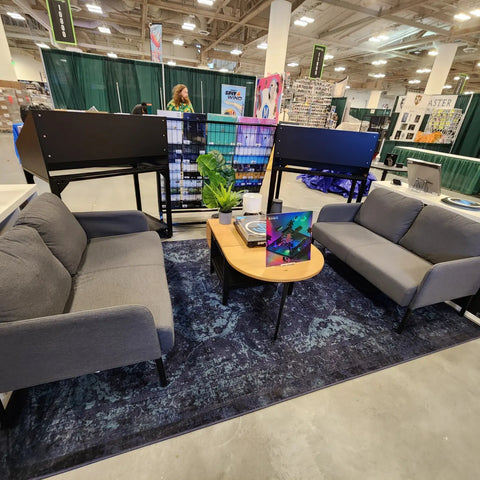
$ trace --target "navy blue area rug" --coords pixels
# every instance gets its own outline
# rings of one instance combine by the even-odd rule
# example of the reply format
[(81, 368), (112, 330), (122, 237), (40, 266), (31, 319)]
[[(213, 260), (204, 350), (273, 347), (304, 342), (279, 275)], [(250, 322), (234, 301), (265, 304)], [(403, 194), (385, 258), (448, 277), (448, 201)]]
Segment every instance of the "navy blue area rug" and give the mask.
[(149, 362), (40, 386), (26, 390), (19, 414), (11, 428), (0, 432), (0, 478), (19, 480), (46, 476), (231, 418), (269, 405), (480, 337), (480, 327), (457, 314), (453, 309), (443, 304), (416, 310), (401, 336), (392, 331), (394, 320), (400, 318), (402, 311), (391, 301), (334, 257), (327, 255), (324, 270), (315, 278), (297, 283), (286, 303), (278, 341), (272, 342), (281, 289), (271, 285), (232, 291), (227, 307), (221, 304), (221, 288), (217, 279), (209, 270), (209, 251), (204, 240), (164, 243), (166, 268), (174, 311), (176, 336), (174, 349), (165, 360), (169, 384), (167, 388), (160, 388), (154, 362)]

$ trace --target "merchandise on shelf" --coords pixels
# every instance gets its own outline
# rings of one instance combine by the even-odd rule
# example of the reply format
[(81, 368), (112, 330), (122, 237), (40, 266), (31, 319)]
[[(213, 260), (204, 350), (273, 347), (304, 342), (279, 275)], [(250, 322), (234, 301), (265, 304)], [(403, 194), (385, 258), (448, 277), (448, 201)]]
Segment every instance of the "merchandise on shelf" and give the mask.
[(331, 105), (332, 98), (331, 94), (332, 84), (317, 78), (304, 78), (294, 81), (292, 87), (288, 89), (288, 93), (284, 97), (284, 101), (283, 108), (288, 109), (289, 121), (297, 123), (302, 126), (306, 126), (324, 128), (335, 128), (336, 124), (334, 120), (335, 110)]

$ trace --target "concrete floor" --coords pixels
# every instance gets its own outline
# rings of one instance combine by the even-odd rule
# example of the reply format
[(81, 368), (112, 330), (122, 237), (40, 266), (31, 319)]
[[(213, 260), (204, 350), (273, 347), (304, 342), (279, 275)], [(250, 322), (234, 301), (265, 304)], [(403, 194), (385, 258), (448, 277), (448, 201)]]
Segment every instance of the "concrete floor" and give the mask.
[[(58, 480), (108, 479), (129, 480), (157, 479), (176, 480), (189, 478), (211, 480), (277, 479), (282, 480), (310, 479), (429, 480), (476, 480), (480, 475), (480, 456), (478, 452), (480, 427), (480, 339), (394, 367), (371, 374), (228, 421), (51, 477)], [(108, 179), (84, 181), (70, 184), (62, 196), (69, 207), (77, 211), (136, 208), (132, 181), (128, 176)], [(318, 211), (324, 203), (345, 202), (339, 195), (325, 194), (309, 189), (292, 174), (286, 174), (280, 194), (286, 208)], [(0, 133), (0, 183), (24, 183), (23, 174), (14, 155), (10, 135)], [(186, 223), (208, 218), (209, 214), (176, 213), (173, 240), (205, 237), (205, 226)], [(142, 183), (144, 211), (156, 216), (154, 180), (145, 173)], [(47, 191), (47, 186), (39, 181), (39, 191)], [(268, 177), (262, 190), (265, 200), (268, 183)]]

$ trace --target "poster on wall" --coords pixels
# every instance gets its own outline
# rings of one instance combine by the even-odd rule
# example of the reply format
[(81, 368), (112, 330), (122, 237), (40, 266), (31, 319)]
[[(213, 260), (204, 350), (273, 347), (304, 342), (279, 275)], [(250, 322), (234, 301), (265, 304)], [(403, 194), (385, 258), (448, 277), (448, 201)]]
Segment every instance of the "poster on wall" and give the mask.
[(425, 115), (430, 115), (434, 109), (443, 108), (453, 108), (457, 99), (457, 95), (426, 95), (413, 92), (408, 92), (406, 96), (397, 102), (397, 108), (400, 106), (399, 116), (394, 130), (393, 130), (391, 139), (402, 141), (415, 141), (416, 137)]
[(268, 214), (266, 217), (266, 267), (281, 265), (288, 263), (295, 263), (310, 260), (311, 250), (312, 232), (311, 228), (313, 211), (306, 211), (302, 212), (293, 212), (274, 214)]
[(58, 43), (77, 45), (76, 39), (72, 17), (70, 2), (69, 0), (47, 0), (47, 9), (49, 16), (54, 39)]
[(278, 123), (283, 87), (283, 78), (281, 74), (276, 74), (264, 78), (258, 79), (256, 89), (254, 115), (256, 118), (273, 119)]
[(222, 84), (222, 94), (221, 113), (234, 116), (242, 116), (244, 111), (245, 100), (246, 94), (246, 87), (238, 86), (226, 85)]
[(163, 57), (162, 34), (162, 24), (156, 23), (158, 24), (150, 24), (150, 38), (151, 58), (152, 62), (161, 63), (163, 62)]

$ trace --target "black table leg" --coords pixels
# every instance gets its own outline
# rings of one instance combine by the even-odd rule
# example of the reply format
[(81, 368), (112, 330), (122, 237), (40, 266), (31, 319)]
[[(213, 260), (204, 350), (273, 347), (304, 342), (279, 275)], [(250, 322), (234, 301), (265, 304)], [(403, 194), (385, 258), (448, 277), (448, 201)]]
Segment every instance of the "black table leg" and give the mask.
[(381, 181), (384, 181), (386, 178), (388, 172), (387, 170), (383, 170), (382, 173)]
[(293, 282), (288, 282), (283, 284), (283, 288), (281, 301), (279, 310), (278, 315), (276, 327), (274, 337), (274, 341), (277, 339), (281, 320), (283, 309), (287, 295), (293, 286)]

